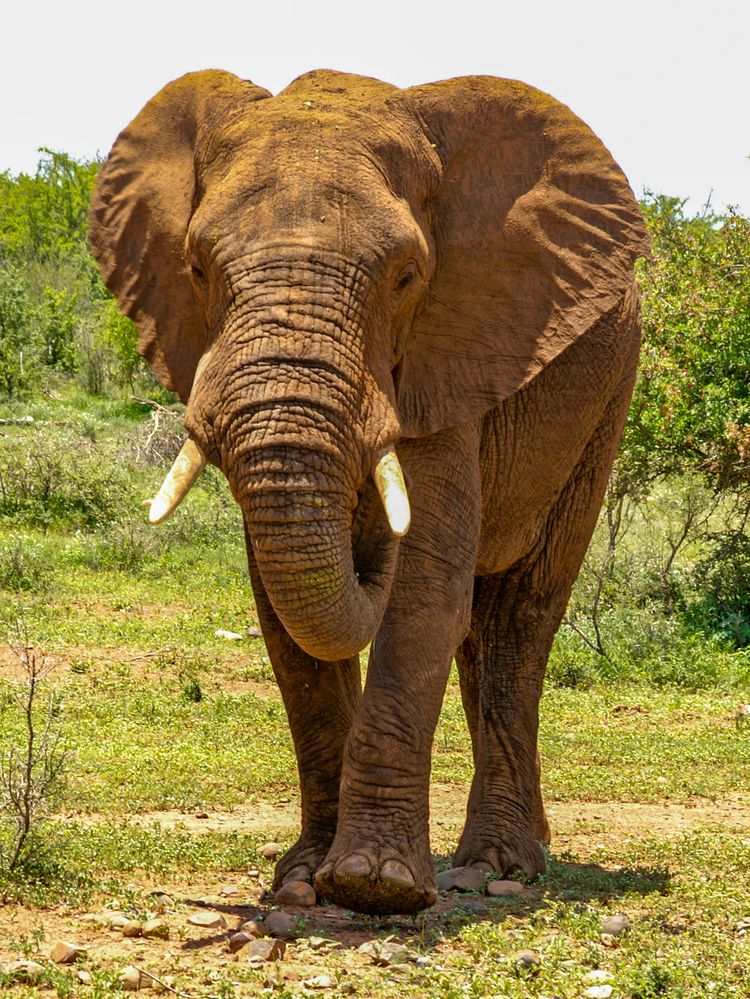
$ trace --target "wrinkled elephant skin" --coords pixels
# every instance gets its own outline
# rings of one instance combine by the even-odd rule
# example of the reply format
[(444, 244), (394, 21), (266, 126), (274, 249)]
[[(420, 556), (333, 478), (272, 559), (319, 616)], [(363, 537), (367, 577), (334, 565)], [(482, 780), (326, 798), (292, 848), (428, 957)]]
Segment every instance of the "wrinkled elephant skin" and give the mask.
[[(121, 134), (100, 173), (91, 211), (91, 244), (107, 284), (139, 329), (140, 348), (164, 384), (184, 400), (190, 444), (151, 510), (154, 521), (166, 517), (208, 460), (223, 470), (243, 513), (250, 572), (262, 629), (287, 711), (297, 755), (302, 797), (301, 839), (277, 865), (275, 881), (311, 880), (322, 897), (368, 913), (412, 912), (430, 905), (437, 895), (427, 833), (431, 746), (451, 662), (456, 657), (476, 770), (455, 864), (485, 864), (501, 874), (519, 866), (531, 877), (545, 868), (541, 842), (548, 840), (537, 751), (538, 705), (546, 659), (594, 526), (632, 391), (639, 339), (639, 308), (632, 267), (649, 248), (644, 224), (626, 179), (598, 139), (565, 106), (521, 83), (484, 77), (458, 79), (402, 90), (371, 79), (325, 71), (303, 75), (277, 96), (223, 71), (189, 74), (165, 87)], [(362, 692), (357, 654), (372, 641), (366, 684)]]

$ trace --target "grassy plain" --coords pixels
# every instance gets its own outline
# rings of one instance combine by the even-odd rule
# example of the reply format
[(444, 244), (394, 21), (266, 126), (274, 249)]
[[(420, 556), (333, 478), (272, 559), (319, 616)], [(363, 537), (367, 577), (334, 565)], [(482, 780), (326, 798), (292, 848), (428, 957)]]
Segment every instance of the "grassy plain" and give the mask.
[[(514, 901), (471, 895), (442, 895), (435, 909), (416, 918), (368, 918), (324, 907), (298, 911), (300, 935), (278, 967), (255, 968), (226, 949), (227, 930), (200, 930), (186, 921), (200, 907), (222, 912), (230, 929), (273, 904), (262, 896), (273, 870), (257, 849), (272, 838), (286, 846), (295, 840), (298, 811), (294, 757), (283, 710), (261, 638), (217, 638), (217, 628), (244, 634), (256, 626), (237, 512), (218, 476), (207, 476), (172, 522), (157, 531), (147, 526), (139, 502), (152, 493), (163, 472), (173, 420), (166, 412), (156, 433), (148, 408), (131, 402), (99, 400), (70, 391), (57, 400), (7, 410), (10, 417), (31, 414), (34, 424), (0, 427), (0, 654), (0, 750), (21, 740), (23, 721), (10, 695), (19, 667), (9, 644), (15, 619), (22, 615), (32, 642), (54, 668), (46, 682), (60, 697), (54, 713), (71, 754), (63, 784), (36, 848), (20, 871), (0, 874), (0, 960), (34, 956), (46, 965), (41, 988), (63, 995), (113, 995), (121, 966), (135, 963), (186, 995), (205, 996), (327, 994), (394, 997), (580, 997), (610, 984), (613, 998), (750, 996), (750, 850), (750, 719), (740, 710), (746, 697), (743, 669), (734, 668), (716, 688), (632, 680), (633, 673), (572, 687), (551, 683), (543, 696), (541, 736), (545, 788), (554, 835), (547, 874)], [(434, 747), (433, 846), (438, 866), (450, 866), (471, 775), (469, 743), (456, 680), (452, 675)], [(83, 916), (117, 906), (143, 917), (155, 908), (151, 891), (167, 889), (170, 941), (126, 939)], [(392, 936), (427, 962), (378, 968), (356, 948), (364, 941)], [(45, 959), (60, 938), (86, 944), (90, 985)], [(632, 929), (621, 937), (601, 937), (600, 918), (627, 913)], [(536, 951), (541, 962), (526, 968), (515, 961), (519, 950)], [(34, 991), (0, 975), (9, 996)], [(328, 990), (304, 984), (320, 975), (331, 976)], [(596, 970), (609, 974), (607, 982), (587, 977)]]

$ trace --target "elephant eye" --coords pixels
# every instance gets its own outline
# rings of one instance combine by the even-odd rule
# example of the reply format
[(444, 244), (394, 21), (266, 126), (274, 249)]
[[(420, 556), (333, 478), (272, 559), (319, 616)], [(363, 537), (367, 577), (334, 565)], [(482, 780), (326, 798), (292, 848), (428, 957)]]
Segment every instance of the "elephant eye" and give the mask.
[(396, 285), (396, 291), (400, 292), (406, 289), (413, 281), (416, 276), (416, 265), (413, 263), (409, 263), (402, 271)]
[(200, 282), (205, 282), (206, 278), (205, 272), (198, 261), (196, 257), (191, 257), (190, 262), (190, 270), (192, 275)]

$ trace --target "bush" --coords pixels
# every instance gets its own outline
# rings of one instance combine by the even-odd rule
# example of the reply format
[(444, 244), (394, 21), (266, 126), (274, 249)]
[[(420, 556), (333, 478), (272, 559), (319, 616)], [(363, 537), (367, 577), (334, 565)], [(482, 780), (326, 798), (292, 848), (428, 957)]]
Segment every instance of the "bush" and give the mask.
[(48, 574), (42, 545), (22, 535), (12, 533), (0, 538), (0, 588), (16, 591), (30, 591), (42, 589), (46, 585)]
[(112, 455), (106, 455), (94, 444), (71, 433), (58, 432), (53, 434), (35, 433), (32, 439), (8, 439), (0, 452), (0, 515), (12, 516), (17, 524), (46, 528), (53, 524), (75, 527), (95, 527), (112, 521), (123, 506), (130, 484), (129, 474)]
[(695, 584), (701, 595), (688, 610), (686, 617), (688, 621), (725, 641), (735, 648), (750, 646), (750, 539), (742, 529), (714, 534), (711, 539), (712, 546), (710, 553), (697, 562), (694, 571)]

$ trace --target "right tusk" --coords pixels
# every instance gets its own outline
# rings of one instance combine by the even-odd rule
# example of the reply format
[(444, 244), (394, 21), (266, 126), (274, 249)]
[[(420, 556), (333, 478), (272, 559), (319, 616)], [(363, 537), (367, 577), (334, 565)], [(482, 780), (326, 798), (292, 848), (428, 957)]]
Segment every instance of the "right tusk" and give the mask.
[(180, 451), (154, 500), (146, 501), (150, 506), (149, 520), (151, 524), (161, 524), (170, 516), (185, 497), (207, 464), (207, 459), (202, 450), (192, 439), (187, 439)]
[(373, 477), (384, 507), (390, 528), (396, 537), (402, 537), (408, 532), (411, 520), (410, 505), (401, 467), (395, 451), (391, 448), (380, 458), (373, 472)]

